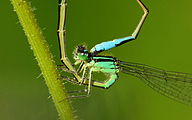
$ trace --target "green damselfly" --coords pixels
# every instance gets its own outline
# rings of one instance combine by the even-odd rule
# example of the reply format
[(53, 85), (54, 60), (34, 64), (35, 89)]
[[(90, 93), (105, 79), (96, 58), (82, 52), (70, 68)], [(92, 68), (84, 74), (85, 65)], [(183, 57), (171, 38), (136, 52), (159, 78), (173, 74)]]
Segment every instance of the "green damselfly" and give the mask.
[[(188, 74), (184, 73), (167, 71), (153, 67), (141, 64), (135, 63), (125, 62), (121, 61), (114, 57), (110, 56), (102, 56), (98, 54), (102, 52), (121, 45), (132, 40), (136, 39), (145, 20), (147, 16), (149, 11), (145, 5), (140, 1), (142, 0), (137, 0), (142, 9), (143, 9), (144, 13), (136, 28), (131, 36), (126, 37), (117, 39), (110, 41), (104, 42), (96, 45), (88, 52), (84, 45), (79, 45), (74, 52), (74, 59), (77, 61), (73, 64), (71, 63), (66, 54), (66, 31), (65, 27), (66, 23), (67, 1), (65, 0), (59, 0), (59, 13), (58, 35), (60, 46), (61, 60), (66, 68), (60, 68), (63, 70), (71, 73), (74, 77), (74, 78), (63, 76), (61, 78), (80, 85), (87, 85), (87, 89), (82, 91), (74, 91), (68, 93), (83, 92), (87, 92), (87, 94), (85, 95), (71, 96), (67, 98), (75, 98), (86, 97), (90, 96), (91, 92), (91, 86), (100, 87), (106, 89), (110, 87), (118, 78), (118, 73), (121, 72), (140, 78), (143, 82), (158, 92), (172, 99), (187, 105), (192, 105), (192, 74)], [(102, 82), (96, 81), (92, 76), (92, 72), (101, 72), (109, 75), (108, 81)], [(80, 64), (78, 69), (76, 70), (74, 66), (78, 65)], [(86, 75), (88, 72), (88, 78)], [(79, 74), (82, 73), (82, 75)]]

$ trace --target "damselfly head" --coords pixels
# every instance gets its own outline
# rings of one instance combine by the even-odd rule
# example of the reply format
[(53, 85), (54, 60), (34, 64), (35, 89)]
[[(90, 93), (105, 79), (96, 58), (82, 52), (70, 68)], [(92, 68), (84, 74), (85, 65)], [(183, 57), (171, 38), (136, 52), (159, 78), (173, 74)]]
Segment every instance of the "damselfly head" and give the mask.
[(88, 58), (89, 53), (88, 52), (86, 49), (87, 48), (83, 45), (81, 45), (77, 46), (78, 47), (74, 50), (73, 55), (74, 53), (74, 58), (76, 61), (79, 60), (86, 61)]

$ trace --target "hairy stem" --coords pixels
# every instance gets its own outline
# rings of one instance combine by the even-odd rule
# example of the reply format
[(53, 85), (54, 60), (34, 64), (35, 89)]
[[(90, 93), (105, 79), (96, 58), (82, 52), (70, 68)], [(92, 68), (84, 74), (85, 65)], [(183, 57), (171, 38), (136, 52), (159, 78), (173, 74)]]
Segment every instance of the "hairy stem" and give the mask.
[(50, 52), (46, 41), (39, 26), (31, 8), (29, 3), (25, 0), (11, 0), (14, 10), (17, 14), (20, 22), (23, 28), (36, 58), (46, 82), (53, 100), (61, 120), (73, 120), (74, 118), (72, 107), (69, 100), (64, 100), (64, 101), (59, 103), (59, 101), (63, 100), (65, 97), (66, 99), (67, 94), (64, 88), (64, 86), (60, 80), (58, 80), (59, 76), (56, 66), (51, 53)]

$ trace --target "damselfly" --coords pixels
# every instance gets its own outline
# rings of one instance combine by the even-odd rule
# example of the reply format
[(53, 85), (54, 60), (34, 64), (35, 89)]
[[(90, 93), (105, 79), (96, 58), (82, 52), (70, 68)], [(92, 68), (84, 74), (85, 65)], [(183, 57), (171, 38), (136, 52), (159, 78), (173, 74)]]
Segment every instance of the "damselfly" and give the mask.
[[(153, 89), (162, 94), (168, 97), (177, 101), (188, 105), (192, 105), (192, 74), (188, 74), (184, 73), (167, 71), (160, 69), (141, 64), (135, 63), (125, 62), (121, 61), (114, 57), (110, 56), (102, 56), (97, 54), (102, 52), (121, 45), (132, 40), (136, 39), (145, 20), (149, 12), (147, 8), (141, 1), (142, 0), (137, 0), (142, 9), (143, 9), (144, 13), (136, 28), (131, 36), (126, 37), (105, 42), (95, 45), (89, 52), (85, 49), (87, 48), (83, 45), (79, 45), (73, 53), (76, 61), (74, 64), (71, 63), (66, 54), (66, 31), (65, 27), (66, 23), (67, 1), (65, 0), (59, 0), (59, 16), (58, 31), (58, 35), (60, 46), (60, 50), (61, 60), (66, 68), (61, 68), (61, 69), (70, 73), (74, 76), (74, 78), (63, 76), (61, 78), (80, 85), (87, 85), (87, 89), (78, 91), (74, 91), (71, 93), (78, 92), (87, 92), (87, 94), (85, 95), (71, 96), (67, 98), (75, 98), (86, 97), (90, 96), (91, 92), (91, 86), (94, 86), (106, 89), (110, 87), (118, 78), (118, 73), (121, 72), (140, 78), (141, 80)], [(109, 79), (104, 82), (100, 82), (92, 79), (92, 72), (101, 72), (109, 75)], [(78, 69), (76, 70), (74, 66), (78, 65), (80, 64)], [(82, 73), (82, 75), (79, 74)], [(88, 72), (88, 78), (87, 74)]]

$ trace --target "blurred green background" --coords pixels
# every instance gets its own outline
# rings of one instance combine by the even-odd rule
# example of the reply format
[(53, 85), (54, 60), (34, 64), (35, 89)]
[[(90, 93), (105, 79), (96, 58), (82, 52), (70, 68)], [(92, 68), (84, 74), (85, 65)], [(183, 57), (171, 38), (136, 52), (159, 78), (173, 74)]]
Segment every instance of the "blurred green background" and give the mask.
[[(0, 26), (0, 41), (1, 39), (0, 56), (0, 116), (0, 120), (55, 120), (59, 118), (51, 98), (48, 100), (49, 94), (48, 89), (42, 76), (38, 77), (41, 73), (29, 44), (11, 4), (9, 0), (0, 0), (1, 7), (0, 14), (1, 15)], [(151, 1), (143, 0), (143, 2), (148, 8), (150, 12), (137, 39), (122, 46), (104, 53), (111, 54), (121, 60), (125, 61), (141, 63), (167, 70), (184, 72), (188, 73), (192, 73), (192, 23), (192, 1), (189, 0), (184, 2), (182, 0), (178, 1), (159, 0)], [(105, 90), (97, 88), (93, 88), (91, 97), (82, 99), (73, 99), (72, 102), (75, 112), (79, 119), (88, 120), (114, 120), (118, 119), (135, 120), (192, 120), (192, 107), (187, 106), (165, 97), (150, 88), (137, 78), (121, 73), (120, 72), (118, 81), (109, 89)], [(142, 15), (143, 11), (135, 0), (68, 0), (67, 29), (67, 54), (72, 61), (72, 52), (76, 44), (87, 43), (89, 51), (94, 45), (105, 41), (110, 40), (131, 35)], [(58, 0), (49, 1), (45, 0), (30, 0), (31, 4), (39, 24), (54, 56), (55, 63), (60, 64), (59, 56), (59, 49), (56, 31), (58, 19)], [(70, 86), (72, 84), (66, 83)]]

